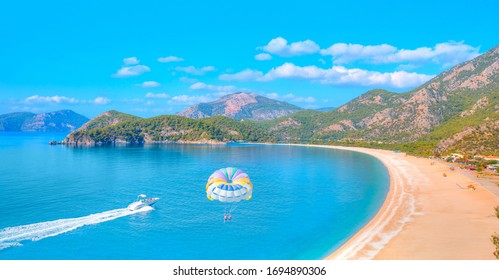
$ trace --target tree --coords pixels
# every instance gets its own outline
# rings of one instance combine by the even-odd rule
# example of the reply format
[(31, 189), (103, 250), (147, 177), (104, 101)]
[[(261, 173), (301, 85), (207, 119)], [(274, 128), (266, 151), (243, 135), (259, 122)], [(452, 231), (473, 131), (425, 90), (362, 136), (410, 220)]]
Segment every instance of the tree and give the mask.
[[(491, 240), (492, 242), (496, 247), (495, 251), (493, 253), (496, 258), (499, 259), (499, 234), (495, 233), (496, 234), (491, 235)], [(495, 213), (497, 218), (499, 219), (499, 206), (497, 206), (494, 208), (496, 213)]]
[(491, 236), (491, 240), (492, 242), (496, 247), (495, 251), (493, 253), (496, 258), (499, 259), (499, 234), (495, 233), (495, 234)]

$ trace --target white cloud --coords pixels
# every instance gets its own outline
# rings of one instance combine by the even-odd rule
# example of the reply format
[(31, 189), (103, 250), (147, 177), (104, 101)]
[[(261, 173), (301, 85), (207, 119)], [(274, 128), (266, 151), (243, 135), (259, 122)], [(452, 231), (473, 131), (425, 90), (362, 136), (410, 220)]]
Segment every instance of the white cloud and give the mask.
[(449, 42), (436, 44), (433, 48), (427, 47), (422, 47), (411, 50), (405, 49), (398, 49), (393, 46), (385, 44), (369, 46), (354, 44), (336, 43), (326, 49), (321, 50), (321, 55), (329, 55), (333, 57), (333, 62), (337, 64), (343, 64), (356, 61), (360, 61), (377, 64), (396, 63), (409, 63), (412, 67), (429, 63), (441, 64), (444, 67), (448, 67), (464, 61), (472, 59), (479, 55), (479, 47), (473, 47), (462, 42), (453, 42)]
[(64, 96), (57, 96), (59, 95), (51, 96), (44, 96), (34, 95), (24, 99), (23, 102), (28, 103), (51, 103), (64, 104), (62, 103), (71, 104), (77, 103), (79, 102), (76, 98), (72, 98)]
[(166, 57), (162, 57), (158, 58), (158, 61), (162, 63), (176, 62), (180, 62), (184, 61), (184, 59), (179, 57), (173, 56), (168, 56)]
[(247, 89), (240, 89), (232, 85), (215, 85), (207, 84), (200, 82), (198, 82), (193, 84), (189, 87), (189, 89), (194, 90), (202, 90), (209, 91), (215, 96), (222, 96), (236, 92), (242, 92), (251, 91)]
[(140, 61), (136, 58), (138, 57), (130, 57), (128, 58), (124, 58), (123, 61), (125, 65), (134, 65), (139, 63)]
[(142, 65), (136, 65), (132, 66), (129, 66), (123, 67), (117, 71), (118, 72), (114, 74), (111, 76), (120, 78), (125, 77), (137, 76), (142, 74), (145, 72), (150, 72), (150, 68), (148, 66)]
[(208, 96), (195, 96), (183, 95), (179, 95), (171, 98), (171, 100), (167, 102), (170, 103), (184, 104), (191, 105), (199, 103), (203, 103), (208, 102), (212, 100), (213, 99)]
[(269, 81), (281, 78), (288, 78), (309, 79), (318, 79), (324, 76), (324, 72), (327, 71), (316, 66), (307, 66), (303, 67), (297, 66), (291, 63), (285, 63), (282, 65), (272, 69), (262, 77), (257, 80), (262, 81)]
[(175, 70), (180, 71), (194, 75), (203, 75), (207, 72), (215, 71), (216, 69), (215, 67), (211, 66), (206, 66), (201, 68), (197, 68), (193, 66), (188, 66), (186, 67), (176, 67)]
[(433, 49), (431, 48), (424, 47), (413, 50), (400, 50), (396, 53), (385, 58), (384, 62), (411, 62), (416, 61), (429, 60), (434, 63), (440, 64), (444, 67), (452, 66), (464, 61), (472, 59), (480, 55), (479, 51), (479, 47), (474, 47), (464, 44), (464, 42), (447, 42), (445, 43), (436, 44)]
[(316, 99), (315, 98), (310, 96), (306, 97), (302, 97), (296, 96), (295, 95), (291, 93), (284, 95), (278, 95), (280, 94), (273, 92), (275, 93), (270, 93), (265, 95), (269, 98), (285, 101), (300, 103), (312, 103), (316, 102)]
[(260, 71), (258, 71), (250, 69), (245, 69), (245, 70), (232, 74), (223, 74), (219, 76), (220, 81), (221, 80), (230, 81), (234, 80), (237, 81), (247, 81), (256, 80), (262, 77), (263, 73)]
[(165, 93), (157, 93), (157, 94), (150, 92), (149, 92), (144, 96), (147, 98), (151, 98), (164, 99), (169, 97), (169, 95)]
[(282, 37), (278, 37), (271, 40), (266, 46), (260, 47), (257, 49), (262, 49), (267, 52), (273, 54), (286, 57), (317, 53), (321, 48), (314, 42), (310, 40), (301, 41), (292, 43), (288, 45), (288, 41)]
[(150, 88), (159, 87), (160, 85), (161, 84), (155, 81), (146, 81), (140, 84), (136, 84), (136, 86), (139, 86), (145, 88)]
[(71, 97), (61, 96), (56, 95), (54, 96), (46, 96), (34, 95), (28, 97), (21, 101), (21, 103), (34, 104), (65, 104), (90, 103), (99, 105), (103, 105), (107, 104), (111, 102), (111, 100), (105, 97), (98, 97), (94, 99), (90, 100), (79, 100), (75, 98)]
[(92, 103), (98, 105), (105, 105), (111, 102), (111, 100), (105, 97), (99, 97), (95, 98), (96, 99), (89, 101)]
[(204, 90), (217, 91), (221, 91), (228, 92), (237, 90), (238, 89), (234, 86), (230, 85), (224, 86), (220, 86), (207, 84), (200, 82), (199, 82), (192, 84), (189, 88), (189, 89), (194, 90)]
[(348, 69), (342, 66), (336, 66), (326, 69), (320, 68), (316, 66), (297, 66), (291, 63), (284, 64), (272, 69), (256, 81), (270, 81), (283, 78), (292, 79), (302, 79), (316, 81), (325, 84), (344, 84), (366, 86), (385, 86), (397, 88), (406, 88), (420, 85), (434, 77), (433, 75), (420, 74), (412, 72), (398, 71), (387, 73), (383, 73), (375, 71), (370, 71), (357, 68)]
[(358, 60), (369, 59), (376, 61), (378, 59), (386, 55), (396, 52), (397, 48), (387, 44), (376, 45), (372, 46), (365, 46), (358, 44), (354, 44), (336, 43), (326, 49), (321, 50), (320, 53), (323, 55), (329, 55), (333, 56), (333, 61), (337, 64), (341, 64), (350, 62)]
[(272, 58), (272, 56), (270, 54), (266, 53), (261, 53), (256, 55), (255, 54), (255, 59), (260, 61), (271, 60)]

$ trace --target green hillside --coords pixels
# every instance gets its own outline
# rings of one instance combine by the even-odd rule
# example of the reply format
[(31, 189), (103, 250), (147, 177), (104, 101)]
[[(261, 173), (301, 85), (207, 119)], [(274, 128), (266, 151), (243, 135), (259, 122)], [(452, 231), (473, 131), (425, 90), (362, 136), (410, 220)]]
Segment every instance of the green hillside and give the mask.
[(81, 129), (88, 130), (96, 128), (101, 128), (112, 125), (116, 124), (123, 121), (128, 121), (137, 120), (141, 118), (139, 117), (124, 113), (114, 110), (110, 110), (92, 119), (83, 125)]
[[(134, 118), (130, 120), (124, 120), (104, 127), (84, 128), (74, 132), (67, 136), (63, 142), (67, 144), (110, 144), (122, 142), (127, 143), (181, 142), (232, 142), (241, 141), (260, 142), (275, 141), (275, 139), (268, 133), (249, 124), (220, 116), (196, 120), (178, 116), (165, 115), (146, 119)], [(120, 115), (119, 112), (113, 112), (114, 115)]]

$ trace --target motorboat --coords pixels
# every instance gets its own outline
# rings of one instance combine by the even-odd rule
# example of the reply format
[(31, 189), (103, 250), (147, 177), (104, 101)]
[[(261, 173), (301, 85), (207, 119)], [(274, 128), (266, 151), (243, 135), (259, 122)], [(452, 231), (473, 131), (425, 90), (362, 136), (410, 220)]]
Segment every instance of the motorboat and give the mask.
[(146, 206), (150, 206), (157, 202), (160, 199), (156, 197), (152, 197), (148, 198), (145, 194), (140, 194), (134, 202), (128, 205), (127, 209), (131, 211), (134, 211), (142, 208)]

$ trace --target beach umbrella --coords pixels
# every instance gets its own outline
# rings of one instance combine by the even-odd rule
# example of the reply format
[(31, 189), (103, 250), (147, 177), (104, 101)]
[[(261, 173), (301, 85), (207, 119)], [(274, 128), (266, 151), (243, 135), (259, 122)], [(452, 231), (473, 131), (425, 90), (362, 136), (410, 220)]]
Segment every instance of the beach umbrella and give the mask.
[[(206, 190), (207, 198), (212, 201), (218, 201), (224, 203), (229, 203), (228, 215), (230, 220), (230, 213), (235, 210), (234, 204), (239, 202), (242, 200), (251, 200), (252, 194), (253, 186), (248, 175), (243, 170), (232, 167), (227, 167), (215, 171), (208, 179), (206, 186)], [(227, 206), (224, 211), (227, 213)], [(224, 213), (224, 218), (228, 217)]]

